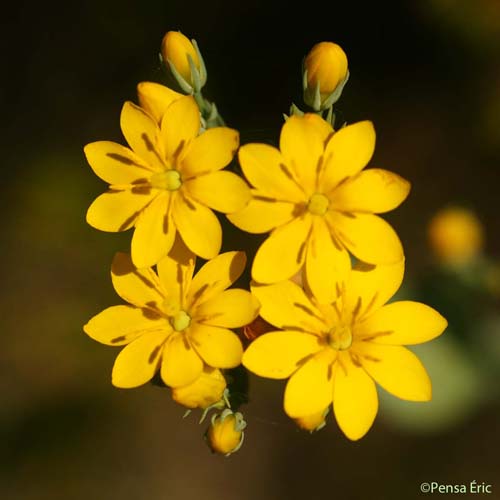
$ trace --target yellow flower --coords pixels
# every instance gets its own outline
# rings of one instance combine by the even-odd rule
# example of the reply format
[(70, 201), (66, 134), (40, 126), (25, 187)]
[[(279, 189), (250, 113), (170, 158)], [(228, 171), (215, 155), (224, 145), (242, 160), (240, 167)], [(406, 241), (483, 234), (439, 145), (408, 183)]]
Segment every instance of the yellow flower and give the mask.
[(231, 368), (240, 364), (242, 353), (242, 345), (237, 335), (229, 329), (240, 327), (252, 321), (258, 313), (258, 302), (249, 292), (241, 289), (226, 290), (242, 273), (246, 260), (243, 252), (226, 252), (209, 261), (193, 276), (195, 258), (178, 239), (169, 255), (157, 264), (157, 274), (150, 268), (136, 269), (127, 254), (118, 253), (114, 258), (111, 274), (114, 287), (119, 296), (131, 305), (119, 305), (110, 307), (94, 317), (85, 325), (84, 330), (90, 337), (104, 344), (114, 346), (127, 345), (116, 358), (112, 373), (112, 382), (116, 387), (127, 388), (137, 387), (150, 381), (159, 368), (164, 384), (175, 388), (187, 386), (198, 379), (206, 367), (217, 368)]
[[(121, 127), (130, 149), (116, 143), (107, 141), (94, 142), (84, 147), (87, 160), (96, 174), (110, 184), (110, 189), (96, 199), (88, 209), (87, 222), (97, 229), (113, 232), (122, 231), (135, 226), (131, 249), (133, 262), (139, 268), (152, 266), (168, 253), (178, 231), (191, 251), (207, 260), (218, 254), (221, 246), (222, 230), (219, 221), (211, 209), (229, 213), (243, 208), (250, 197), (250, 191), (244, 181), (234, 173), (222, 170), (232, 159), (239, 143), (238, 131), (223, 127), (215, 127), (200, 134), (200, 113), (194, 100), (191, 96), (174, 97), (163, 113), (160, 127), (150, 114), (130, 102), (124, 104), (121, 116)], [(162, 115), (161, 105), (152, 112), (156, 119)]]
[[(306, 103), (319, 110), (334, 103), (332, 102), (326, 102), (339, 86), (343, 86), (348, 76), (348, 63), (346, 54), (340, 46), (331, 42), (320, 42), (313, 47), (304, 60), (304, 87)], [(314, 98), (317, 86), (320, 94), (320, 104), (323, 106), (314, 106)]]
[(178, 403), (188, 408), (198, 408), (205, 409), (221, 400), (226, 386), (226, 381), (220, 370), (205, 366), (204, 370), (194, 382), (185, 386), (172, 388), (172, 398)]
[(291, 281), (285, 281), (274, 285), (253, 287), (253, 292), (262, 304), (260, 315), (280, 330), (264, 334), (252, 342), (243, 355), (243, 365), (259, 376), (276, 379), (288, 379), (284, 397), (284, 409), (291, 418), (299, 419), (321, 412), (333, 402), (333, 409), (339, 427), (350, 440), (360, 439), (371, 427), (378, 409), (378, 400), (375, 382), (392, 394), (402, 399), (414, 401), (426, 401), (431, 399), (431, 383), (423, 366), (416, 356), (402, 345), (423, 343), (440, 335), (447, 326), (446, 320), (432, 308), (417, 302), (403, 301), (386, 304), (400, 286), (404, 271), (404, 262), (396, 264), (376, 267), (358, 264), (353, 270), (344, 292), (337, 302), (330, 304), (318, 304), (317, 300)]
[(241, 447), (244, 437), (243, 429), (247, 426), (243, 418), (242, 414), (238, 412), (234, 413), (230, 409), (226, 409), (219, 415), (213, 415), (210, 425), (206, 434), (207, 441), (212, 451), (227, 456), (235, 452)]
[(183, 96), (183, 95), (163, 85), (153, 82), (142, 82), (137, 85), (138, 100), (141, 108), (147, 111), (156, 121), (160, 125), (164, 114), (170, 104)]
[(238, 227), (252, 233), (272, 232), (260, 247), (253, 262), (252, 275), (256, 282), (268, 284), (291, 278), (305, 265), (305, 276), (307, 283), (321, 302), (328, 303), (335, 299), (347, 278), (350, 268), (349, 250), (357, 259), (373, 264), (384, 264), (397, 262), (403, 258), (403, 251), (399, 238), (389, 224), (375, 214), (386, 212), (395, 208), (408, 196), (410, 183), (390, 171), (374, 168), (362, 171), (372, 156), (375, 144), (375, 132), (371, 122), (366, 121), (347, 126), (335, 132), (327, 122), (315, 114), (306, 114), (302, 117), (292, 115), (283, 126), (280, 138), (280, 150), (266, 144), (246, 144), (239, 149), (239, 160), (245, 176), (254, 187), (252, 199), (244, 209), (227, 217)]
[(459, 264), (469, 261), (480, 253), (482, 249), (484, 241), (483, 227), (481, 223), (474, 213), (464, 208), (456, 207), (451, 207), (439, 211), (432, 219), (429, 224), (428, 233), (430, 245), (436, 256), (443, 262), (453, 264)]
[(296, 424), (302, 429), (312, 432), (317, 431), (323, 428), (326, 424), (326, 417), (329, 411), (329, 406), (324, 410), (320, 411), (313, 414), (298, 418), (295, 419)]

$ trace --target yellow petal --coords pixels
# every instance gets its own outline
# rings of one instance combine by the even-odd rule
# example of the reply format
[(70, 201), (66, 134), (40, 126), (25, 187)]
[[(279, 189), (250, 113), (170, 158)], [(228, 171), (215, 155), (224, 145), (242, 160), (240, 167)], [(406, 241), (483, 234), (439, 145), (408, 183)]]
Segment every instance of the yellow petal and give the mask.
[(166, 110), (171, 103), (183, 96), (183, 95), (163, 85), (152, 82), (142, 82), (137, 85), (138, 99), (141, 107), (147, 111), (156, 121), (159, 124)]
[(287, 119), (282, 128), (280, 139), (280, 149), (284, 158), (286, 163), (290, 166), (297, 175), (300, 183), (308, 193), (312, 194), (315, 190), (317, 173), (324, 150), (326, 141), (332, 130), (323, 119), (314, 114), (306, 114), (301, 117), (294, 115)]
[(192, 344), (198, 353), (207, 365), (218, 368), (232, 368), (238, 366), (241, 362), (242, 355), (243, 351), (241, 342), (237, 335), (230, 330), (223, 328), (196, 323), (189, 328), (189, 338)]
[(253, 279), (260, 283), (271, 283), (276, 282), (290, 278), (300, 270), (304, 263), (309, 233), (311, 226), (311, 216), (306, 214), (274, 230), (271, 234), (260, 247), (257, 252), (253, 263), (252, 274)]
[(185, 186), (191, 197), (197, 200), (201, 203), (215, 210), (225, 213), (235, 212), (245, 207), (251, 197), (250, 189), (244, 181), (234, 173), (226, 171), (219, 171), (200, 176), (186, 182)]
[(239, 161), (246, 178), (262, 195), (281, 201), (302, 202), (306, 200), (307, 196), (301, 186), (294, 177), (294, 172), (289, 170), (279, 150), (269, 145), (254, 143), (242, 146), (238, 153)]
[(432, 392), (430, 379), (424, 367), (416, 355), (404, 347), (398, 346), (376, 344), (372, 342), (361, 342), (353, 343), (353, 349), (359, 356), (359, 361), (370, 376), (388, 392), (399, 398), (412, 401), (430, 401)]
[(205, 259), (210, 259), (216, 256), (219, 252), (222, 240), (222, 230), (219, 221), (212, 211), (207, 207), (190, 198), (186, 197), (182, 192), (174, 199), (173, 212), (173, 216), (176, 227), (188, 248), (197, 255)]
[(195, 316), (198, 321), (203, 324), (228, 328), (234, 328), (241, 327), (249, 323), (255, 319), (259, 311), (260, 305), (257, 299), (248, 291), (241, 289), (231, 289), (222, 292), (207, 300), (198, 305), (195, 312)]
[(193, 347), (191, 346), (183, 333), (176, 333), (171, 336), (163, 351), (163, 357), (161, 367), (161, 377), (165, 384), (172, 387), (181, 387), (192, 383), (199, 377), (203, 369), (203, 362)]
[(143, 209), (154, 199), (157, 194), (156, 190), (146, 190), (143, 192), (137, 193), (130, 190), (110, 190), (98, 197), (90, 206), (87, 212), (86, 219), (88, 224), (102, 231), (115, 232), (123, 231), (132, 227), (135, 223), (137, 218)]
[(187, 307), (186, 299), (187, 293), (190, 287), (195, 264), (195, 256), (186, 246), (178, 234), (168, 255), (157, 263), (157, 269), (160, 282), (166, 298), (166, 303), (172, 309), (166, 313), (173, 315), (180, 310)]
[(410, 301), (402, 301), (389, 304), (376, 311), (361, 322), (355, 325), (354, 335), (366, 338), (373, 338), (374, 343), (398, 345), (411, 345), (426, 342), (433, 339), (442, 334), (447, 326), (447, 321), (434, 309), (422, 303)]
[(176, 163), (179, 154), (188, 147), (191, 142), (198, 134), (201, 126), (199, 109), (193, 97), (191, 96), (183, 96), (170, 104), (163, 116), (161, 123), (161, 135), (165, 151), (166, 157), (170, 162)]
[(296, 209), (294, 203), (284, 202), (272, 201), (254, 196), (243, 209), (227, 216), (230, 222), (240, 229), (247, 232), (257, 234), (267, 232), (292, 220), (295, 216)]
[(332, 240), (330, 232), (323, 218), (318, 217), (314, 217), (313, 228), (309, 242), (306, 259), (305, 273), (307, 285), (320, 304), (325, 304), (334, 302), (337, 298), (343, 289), (350, 273), (351, 265), (350, 258), (346, 250), (342, 247), (337, 247)]
[(329, 212), (327, 215), (330, 227), (353, 255), (364, 262), (372, 264), (392, 264), (397, 262), (404, 258), (403, 249), (400, 240), (393, 228), (384, 219), (372, 214), (358, 213), (349, 215), (338, 212)]
[(301, 287), (290, 281), (283, 281), (281, 282), (267, 286), (252, 286), (252, 292), (257, 298), (261, 304), (261, 308), (259, 314), (269, 323), (279, 328), (286, 329), (292, 328), (314, 333), (320, 332), (328, 328), (326, 324), (323, 320), (320, 312), (311, 302)]
[(151, 175), (151, 171), (148, 165), (139, 157), (128, 148), (116, 143), (108, 141), (100, 141), (87, 144), (84, 148), (86, 158), (92, 169), (98, 176), (109, 184), (124, 185), (141, 182), (146, 182)]
[(188, 385), (172, 389), (172, 398), (178, 403), (189, 408), (200, 408), (204, 409), (220, 400), (226, 387), (226, 381), (220, 370), (208, 367), (204, 367), (203, 371), (195, 381)]
[(284, 398), (284, 408), (286, 413), (292, 418), (297, 418), (304, 417), (323, 410), (332, 402), (333, 394), (333, 376), (332, 363), (334, 358), (327, 351), (322, 351), (310, 359), (292, 375), (286, 386)]
[(114, 346), (125, 345), (129, 343), (144, 333), (156, 330), (164, 329), (168, 329), (165, 319), (158, 314), (153, 313), (152, 311), (126, 305), (119, 305), (110, 307), (93, 317), (84, 327), (84, 331), (93, 339), (101, 343)]
[(233, 251), (221, 254), (205, 263), (196, 274), (193, 279), (187, 295), (187, 303), (189, 307), (193, 307), (195, 303), (199, 303), (204, 302), (217, 295), (233, 284), (242, 274), (246, 264), (246, 256), (244, 252)]
[(410, 183), (398, 175), (386, 170), (373, 168), (361, 172), (357, 175), (349, 179), (334, 190), (331, 196), (331, 207), (339, 211), (352, 212), (361, 212), (382, 213), (387, 212), (396, 208), (405, 200), (409, 193), (410, 189)]
[(112, 383), (115, 387), (124, 388), (131, 388), (140, 386), (150, 381), (157, 370), (164, 343), (168, 335), (166, 332), (149, 332), (141, 336), (128, 345), (120, 352), (115, 361), (112, 372)]
[(357, 174), (368, 164), (373, 154), (375, 146), (375, 131), (372, 122), (368, 121), (363, 121), (342, 128), (335, 133), (328, 142), (325, 150), (323, 172), (321, 180), (322, 189), (327, 192), (334, 188), (342, 181), (349, 177)]
[(139, 268), (150, 267), (154, 265), (166, 255), (172, 247), (176, 233), (175, 229), (169, 208), (170, 204), (170, 195), (166, 193), (162, 193), (142, 212), (136, 223), (136, 227), (133, 235), (131, 247), (132, 259), (135, 266)]
[(319, 342), (319, 338), (310, 334), (293, 331), (277, 331), (267, 333), (255, 339), (244, 352), (242, 362), (247, 369), (259, 376), (274, 379), (283, 379), (287, 378), (295, 372), (304, 360), (321, 349)]
[(359, 262), (354, 266), (350, 275), (343, 298), (343, 305), (345, 310), (355, 314), (358, 320), (370, 313), (377, 310), (389, 300), (398, 290), (403, 280), (405, 260), (402, 259), (395, 264), (374, 266)]
[(333, 404), (334, 411), (337, 422), (340, 428), (349, 439), (353, 440), (357, 440), (363, 437), (368, 431), (372, 425), (378, 410), (378, 397), (376, 387), (371, 377), (367, 374), (363, 368), (358, 366), (353, 363), (348, 353), (342, 353), (337, 364), (334, 381)]
[(139, 270), (135, 268), (129, 255), (120, 252), (115, 254), (112, 264), (111, 271), (112, 282), (115, 290), (122, 299), (138, 307), (152, 308), (160, 312), (164, 298), (160, 290), (160, 284), (157, 276), (152, 269), (148, 268)]
[(127, 101), (124, 105), (122, 109), (120, 122), (123, 135), (131, 148), (136, 154), (154, 170), (164, 170), (163, 157), (163, 150), (160, 143), (160, 130), (157, 124), (151, 116), (144, 110), (131, 102)]
[(216, 127), (206, 130), (193, 140), (186, 151), (180, 166), (180, 170), (184, 178), (188, 178), (219, 170), (223, 168), (229, 164), (233, 158), (239, 146), (239, 135), (237, 131), (226, 127)]

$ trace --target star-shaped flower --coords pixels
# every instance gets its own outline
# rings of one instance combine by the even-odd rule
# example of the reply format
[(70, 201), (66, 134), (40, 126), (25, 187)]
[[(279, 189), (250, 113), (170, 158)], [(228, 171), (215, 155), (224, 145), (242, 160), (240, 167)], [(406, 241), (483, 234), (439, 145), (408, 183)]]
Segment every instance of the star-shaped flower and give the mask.
[(225, 127), (218, 127), (200, 132), (201, 122), (198, 108), (192, 96), (179, 97), (173, 92), (147, 83), (139, 87), (139, 97), (150, 112), (129, 102), (124, 104), (121, 115), (121, 129), (130, 147), (107, 141), (94, 142), (84, 147), (87, 160), (97, 175), (110, 184), (109, 190), (97, 198), (88, 209), (87, 220), (90, 225), (104, 231), (116, 232), (135, 227), (131, 248), (132, 260), (138, 268), (149, 267), (160, 261), (171, 249), (176, 233), (180, 233), (188, 248), (197, 255), (206, 259), (214, 258), (220, 250), (222, 238), (222, 228), (212, 209), (227, 213), (243, 209), (250, 197), (250, 190), (244, 181), (234, 173), (222, 170), (232, 159), (239, 144), (239, 132)]
[(203, 265), (193, 278), (195, 259), (193, 255), (178, 238), (169, 254), (158, 263), (156, 272), (150, 268), (136, 269), (127, 254), (119, 253), (114, 258), (111, 274), (114, 287), (119, 296), (131, 305), (115, 305), (96, 315), (85, 325), (84, 330), (90, 337), (104, 344), (115, 346), (127, 345), (116, 358), (112, 373), (112, 384), (124, 388), (138, 387), (152, 379), (158, 369), (165, 384), (174, 388), (187, 386), (197, 380), (205, 368), (207, 373), (211, 373), (210, 368), (231, 368), (241, 364), (242, 346), (238, 336), (230, 329), (241, 327), (251, 322), (258, 315), (259, 305), (250, 292), (242, 289), (228, 289), (242, 273), (246, 262), (245, 254), (241, 252), (229, 252), (221, 254)]
[(376, 215), (394, 209), (408, 196), (410, 184), (395, 173), (376, 168), (362, 171), (373, 155), (375, 143), (375, 132), (371, 122), (366, 121), (347, 126), (335, 132), (325, 120), (314, 114), (288, 117), (281, 131), (280, 150), (266, 144), (246, 144), (239, 149), (239, 160), (245, 176), (254, 187), (252, 199), (244, 209), (227, 217), (239, 228), (252, 233), (272, 232), (258, 250), (252, 268), (252, 277), (259, 283), (268, 284), (291, 278), (304, 266), (306, 282), (321, 302), (328, 303), (337, 297), (347, 278), (350, 268), (349, 251), (358, 259), (371, 264), (385, 264), (397, 262), (403, 258), (403, 251), (399, 238), (389, 224)]
[(378, 410), (378, 399), (375, 382), (394, 395), (402, 399), (414, 401), (426, 401), (431, 399), (431, 383), (423, 366), (416, 356), (403, 345), (419, 344), (435, 338), (443, 332), (447, 325), (446, 320), (432, 308), (419, 302), (403, 301), (386, 304), (400, 286), (404, 271), (404, 262), (375, 267), (360, 264), (353, 269), (342, 296), (332, 304), (320, 304), (316, 298), (291, 281), (265, 286), (255, 286), (251, 289), (262, 304), (260, 315), (279, 330), (264, 334), (252, 342), (243, 355), (243, 363), (246, 368), (260, 376), (277, 379), (288, 379), (284, 398), (284, 410), (293, 419), (303, 419), (322, 412), (333, 402), (334, 413), (341, 430), (352, 440), (360, 439), (370, 428)]

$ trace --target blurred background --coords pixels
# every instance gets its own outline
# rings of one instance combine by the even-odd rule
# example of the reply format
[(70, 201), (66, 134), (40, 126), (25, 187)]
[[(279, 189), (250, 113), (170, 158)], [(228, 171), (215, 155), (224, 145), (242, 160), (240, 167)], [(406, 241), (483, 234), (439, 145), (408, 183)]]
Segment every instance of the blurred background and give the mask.
[[(1, 201), (3, 207), (0, 378), (0, 498), (7, 500), (153, 499), (262, 500), (318, 498), (324, 495), (342, 499), (419, 499), (421, 481), (464, 485), (474, 480), (494, 485), (489, 498), (500, 498), (500, 370), (498, 193), (500, 158), (500, 2), (496, 0), (434, 0), (387, 2), (306, 2), (300, 7), (261, 0), (189, 2), (179, 0), (40, 2), (17, 0), (4, 11), (1, 104), (4, 114)], [(341, 434), (330, 414), (326, 428), (312, 435), (297, 429), (282, 411), (283, 383), (250, 377), (250, 404), (242, 408), (248, 423), (243, 449), (229, 458), (212, 455), (203, 441), (197, 414), (182, 420), (183, 408), (172, 402), (169, 391), (151, 385), (130, 391), (112, 388), (109, 374), (118, 349), (102, 346), (86, 337), (81, 326), (107, 306), (120, 303), (111, 286), (108, 269), (114, 252), (128, 249), (131, 234), (104, 234), (85, 225), (86, 208), (105, 187), (86, 164), (82, 149), (86, 143), (104, 139), (122, 142), (118, 117), (124, 100), (134, 100), (138, 81), (165, 79), (157, 59), (161, 40), (167, 30), (181, 30), (198, 41), (210, 74), (205, 94), (216, 102), (227, 123), (241, 131), (242, 141), (277, 142), (282, 120), (292, 101), (301, 106), (301, 61), (313, 44), (326, 39), (339, 43), (348, 54), (351, 77), (336, 108), (344, 121), (374, 120), (378, 145), (371, 165), (393, 170), (412, 182), (412, 193), (402, 207), (387, 216), (400, 235), (407, 255), (407, 277), (401, 295), (433, 305), (449, 319), (450, 327), (442, 338), (417, 349), (433, 379), (434, 399), (430, 404), (407, 404), (381, 393), (381, 409), (371, 432), (359, 442), (351, 443)], [(429, 247), (428, 224), (438, 211), (453, 204), (474, 212), (482, 242), (457, 263)], [(226, 249), (244, 246), (233, 233), (224, 239)]]

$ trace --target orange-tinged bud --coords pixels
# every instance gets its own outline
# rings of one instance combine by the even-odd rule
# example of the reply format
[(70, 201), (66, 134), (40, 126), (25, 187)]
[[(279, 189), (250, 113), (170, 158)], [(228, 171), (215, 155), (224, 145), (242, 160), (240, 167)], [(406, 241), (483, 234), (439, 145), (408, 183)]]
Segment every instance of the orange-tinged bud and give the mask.
[(330, 408), (328, 406), (326, 409), (320, 412), (303, 417), (295, 419), (295, 421), (299, 427), (312, 433), (313, 432), (319, 430), (327, 424), (325, 420)]
[(450, 207), (440, 211), (431, 219), (428, 229), (428, 236), (430, 245), (434, 253), (438, 259), (445, 263), (452, 264), (462, 264), (468, 262), (479, 254), (483, 247), (484, 240), (483, 227), (481, 223), (474, 213), (464, 208), (456, 207)]
[(199, 408), (204, 409), (216, 403), (221, 400), (226, 386), (226, 381), (220, 370), (206, 367), (201, 374), (194, 382), (186, 386), (176, 388), (172, 388), (172, 398), (178, 403), (188, 408)]
[(238, 412), (234, 413), (230, 409), (226, 409), (219, 415), (213, 415), (211, 422), (206, 434), (206, 438), (209, 445), (213, 452), (222, 454), (227, 456), (236, 451), (240, 448), (243, 441), (244, 435), (243, 429), (247, 426), (243, 418), (242, 414)]
[(196, 50), (192, 43), (185, 35), (180, 32), (173, 31), (169, 31), (162, 40), (161, 49), (163, 59), (175, 67), (176, 71), (183, 77), (186, 82), (191, 83), (191, 67), (189, 61), (190, 56), (196, 68), (200, 71), (200, 61)]
[(319, 83), (321, 94), (328, 95), (334, 91), (341, 81), (345, 79), (347, 75), (348, 65), (347, 56), (340, 46), (332, 42), (320, 42), (313, 47), (307, 56), (304, 63), (308, 73), (307, 78), (309, 86), (313, 88)]

